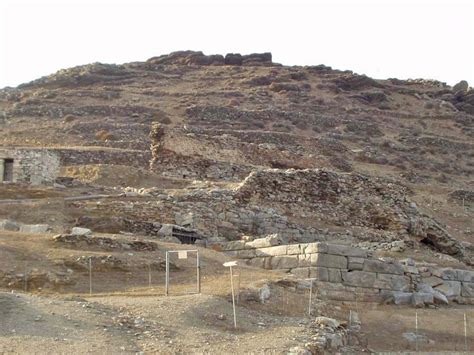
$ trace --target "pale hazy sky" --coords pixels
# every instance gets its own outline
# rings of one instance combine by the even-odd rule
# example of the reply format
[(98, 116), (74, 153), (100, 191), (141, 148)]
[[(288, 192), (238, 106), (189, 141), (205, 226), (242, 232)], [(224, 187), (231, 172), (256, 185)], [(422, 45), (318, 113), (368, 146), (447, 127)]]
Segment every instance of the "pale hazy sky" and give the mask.
[(230, 1), (113, 1), (109, 0), (83, 1), (44, 1), (0, 0), (0, 87), (17, 85), (68, 67), (94, 62), (115, 63), (142, 61), (154, 56), (184, 49), (200, 50), (207, 54), (244, 53), (271, 51), (275, 62), (291, 65), (310, 65), (325, 64), (338, 69), (348, 69), (377, 78), (434, 78), (452, 85), (465, 78), (474, 87), (474, 1), (425, 1), (421, 0), (391, 1), (280, 1), (276, 0)]

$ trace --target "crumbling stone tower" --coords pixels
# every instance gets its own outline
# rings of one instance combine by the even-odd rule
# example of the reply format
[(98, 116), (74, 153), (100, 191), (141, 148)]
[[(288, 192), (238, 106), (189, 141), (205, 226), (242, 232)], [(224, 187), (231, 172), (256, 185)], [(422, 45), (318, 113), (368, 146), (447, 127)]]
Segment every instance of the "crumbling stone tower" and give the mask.
[(160, 155), (162, 151), (164, 144), (163, 138), (165, 133), (165, 130), (162, 124), (155, 121), (152, 125), (151, 130), (149, 136), (151, 140), (151, 154), (152, 156), (150, 162), (150, 169), (153, 170), (156, 166), (159, 160)]

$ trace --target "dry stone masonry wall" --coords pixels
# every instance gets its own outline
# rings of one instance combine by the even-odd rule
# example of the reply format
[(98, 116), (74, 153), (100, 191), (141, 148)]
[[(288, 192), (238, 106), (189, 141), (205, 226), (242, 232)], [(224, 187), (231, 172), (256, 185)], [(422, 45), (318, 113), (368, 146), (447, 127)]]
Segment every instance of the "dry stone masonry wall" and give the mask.
[(300, 244), (278, 245), (278, 238), (272, 236), (248, 242), (242, 240), (226, 243), (223, 248), (226, 254), (245, 260), (248, 265), (267, 269), (287, 271), (298, 278), (305, 279), (313, 279), (327, 297), (332, 299), (353, 301), (357, 299), (361, 301), (386, 302), (392, 302), (398, 304), (406, 304), (410, 303), (418, 306), (426, 304), (455, 302), (462, 303), (474, 304), (474, 271), (466, 270), (416, 265), (412, 260), (408, 259), (401, 262), (391, 259), (381, 259), (373, 258), (368, 251), (350, 246), (317, 242)]

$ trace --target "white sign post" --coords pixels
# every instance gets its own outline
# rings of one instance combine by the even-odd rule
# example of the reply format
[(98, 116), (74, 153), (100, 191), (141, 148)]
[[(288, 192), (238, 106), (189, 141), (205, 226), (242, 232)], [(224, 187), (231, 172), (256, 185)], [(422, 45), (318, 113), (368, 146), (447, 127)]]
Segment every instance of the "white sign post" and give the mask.
[(233, 316), (234, 324), (234, 328), (237, 328), (236, 317), (235, 298), (234, 288), (233, 281), (233, 273), (232, 268), (233, 266), (237, 266), (237, 261), (230, 261), (232, 262), (227, 262), (222, 265), (229, 268), (230, 270), (231, 288), (232, 294)]

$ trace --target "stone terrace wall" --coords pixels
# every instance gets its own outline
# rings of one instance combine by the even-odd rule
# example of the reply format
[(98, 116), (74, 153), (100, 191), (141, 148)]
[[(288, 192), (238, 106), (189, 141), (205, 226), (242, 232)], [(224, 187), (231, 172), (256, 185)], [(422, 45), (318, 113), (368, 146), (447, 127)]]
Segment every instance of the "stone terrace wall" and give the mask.
[(75, 165), (98, 164), (123, 165), (146, 168), (148, 167), (151, 154), (149, 151), (115, 149), (85, 149), (79, 148), (75, 149), (55, 148), (54, 150), (60, 155), (61, 165)]
[(436, 302), (445, 303), (449, 301), (474, 304), (474, 271), (421, 266), (417, 267), (413, 262), (407, 261), (403, 263), (393, 260), (384, 260), (373, 258), (368, 251), (344, 245), (331, 244), (317, 242), (313, 243), (282, 245), (271, 245), (276, 242), (271, 238), (262, 238), (250, 242), (240, 241), (230, 242), (223, 246), (224, 253), (238, 258), (245, 259), (248, 265), (268, 269), (276, 269), (289, 272), (299, 278), (306, 279), (314, 279), (328, 298), (343, 300), (354, 300), (357, 293), (358, 300), (378, 302), (389, 301), (399, 304), (403, 303), (428, 304)]

